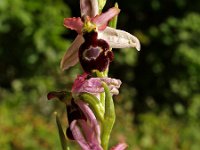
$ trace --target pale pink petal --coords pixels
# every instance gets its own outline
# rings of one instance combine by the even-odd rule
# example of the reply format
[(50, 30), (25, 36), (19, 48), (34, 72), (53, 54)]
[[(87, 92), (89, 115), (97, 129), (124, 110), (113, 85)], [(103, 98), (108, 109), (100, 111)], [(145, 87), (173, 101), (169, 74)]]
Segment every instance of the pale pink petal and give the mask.
[(111, 87), (110, 92), (110, 93), (114, 95), (118, 95), (119, 94), (119, 90), (117, 88), (113, 87)]
[(91, 78), (88, 80), (86, 82), (83, 87), (85, 89), (87, 89), (87, 92), (97, 94), (95, 93), (99, 93), (104, 92), (104, 89), (102, 85), (102, 82), (105, 82), (108, 86), (110, 90), (111, 94), (116, 95), (119, 93), (118, 89), (120, 88), (121, 82), (120, 80), (112, 78), (104, 77), (106, 78)]
[(78, 122), (81, 128), (83, 133), (84, 133), (84, 137), (85, 137), (88, 143), (88, 144), (92, 141), (94, 141), (94, 143), (98, 143), (98, 141), (97, 141), (95, 133), (85, 120), (79, 119)]
[(107, 41), (112, 48), (124, 48), (135, 47), (139, 52), (140, 48), (140, 43), (138, 39), (134, 36), (127, 32), (122, 30), (118, 30), (110, 27), (106, 27), (106, 29), (101, 32), (99, 32), (98, 37), (99, 39), (103, 39)]
[(72, 18), (65, 18), (64, 21), (64, 26), (72, 30), (74, 30), (79, 34), (83, 33), (82, 32), (83, 22), (82, 22), (80, 17), (76, 18), (74, 17)]
[(119, 90), (118, 90), (120, 87), (122, 82), (120, 80), (112, 78), (101, 78), (100, 77), (101, 81), (105, 82), (108, 86), (110, 90), (110, 93), (113, 95), (118, 95), (119, 94)]
[(82, 111), (88, 120), (90, 124), (91, 127), (90, 127), (95, 134), (95, 138), (99, 143), (100, 141), (100, 127), (96, 118), (93, 112), (89, 107), (88, 104), (84, 103), (83, 101), (77, 100), (75, 101), (76, 103)]
[(93, 17), (97, 15), (98, 13), (98, 1), (96, 0), (80, 0), (80, 6), (81, 12), (81, 16), (86, 16)]
[(86, 80), (84, 84), (82, 85), (81, 90), (82, 91), (84, 91), (88, 93), (94, 93), (95, 94), (100, 93), (104, 91), (102, 86), (101, 79), (99, 78), (91, 78), (87, 80)]
[(115, 86), (116, 88), (120, 88), (122, 82), (120, 80), (112, 78), (101, 78), (101, 81), (105, 82), (109, 85)]
[(78, 120), (80, 126), (82, 130), (82, 132), (83, 132), (86, 139), (91, 150), (102, 150), (102, 148), (99, 141), (97, 139), (94, 131), (93, 128), (90, 127), (85, 120)]
[(124, 150), (129, 146), (125, 143), (120, 143), (116, 146), (111, 148), (110, 150)]
[(73, 136), (76, 141), (80, 146), (83, 150), (90, 150), (90, 148), (84, 136), (81, 131), (81, 130), (78, 125), (77, 120), (73, 120), (75, 121), (72, 121), (70, 125), (70, 129), (72, 132)]
[(105, 82), (108, 86), (110, 90), (111, 94), (116, 95), (119, 93), (118, 89), (120, 88), (121, 82), (121, 81), (116, 79), (110, 78), (104, 77), (106, 78), (94, 78), (86, 79), (87, 75), (80, 75), (82, 76), (78, 76), (75, 81), (72, 88), (72, 93), (77, 93), (75, 94), (83, 93), (83, 92), (95, 94), (95, 95), (100, 93), (104, 92), (104, 89), (102, 85), (102, 82)]
[(120, 11), (121, 10), (115, 7), (111, 8), (107, 11), (106, 12), (96, 16), (90, 20), (95, 24), (96, 24), (99, 30), (104, 30), (106, 28), (108, 21), (112, 19), (114, 17), (119, 14)]
[(61, 61), (60, 66), (60, 67), (63, 71), (67, 69), (72, 66), (73, 66), (78, 63), (79, 59), (78, 61), (78, 51), (80, 46), (84, 41), (83, 37), (80, 35), (79, 34), (68, 49)]

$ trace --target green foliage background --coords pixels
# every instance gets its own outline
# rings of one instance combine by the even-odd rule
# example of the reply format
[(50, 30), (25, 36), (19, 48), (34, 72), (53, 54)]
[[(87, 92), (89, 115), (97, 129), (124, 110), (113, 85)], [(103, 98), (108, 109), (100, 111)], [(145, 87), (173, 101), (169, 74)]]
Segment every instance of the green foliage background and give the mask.
[[(196, 0), (189, 1), (185, 0), (152, 0), (146, 1), (118, 0), (119, 6), (121, 10), (118, 21), (118, 28), (125, 30), (135, 35), (140, 39), (142, 46), (141, 52), (131, 49), (114, 50), (115, 58), (111, 65), (110, 76), (121, 79), (123, 83), (120, 93), (115, 99), (117, 118), (111, 140), (111, 144), (113, 145), (120, 141), (126, 141), (129, 145), (129, 149), (134, 150), (152, 150), (178, 149), (185, 150), (198, 150), (200, 146), (200, 95), (199, 91), (200, 87), (200, 43), (199, 39), (200, 35), (200, 15), (199, 11), (200, 1)], [(66, 123), (65, 112), (65, 107), (57, 101), (47, 101), (46, 95), (49, 91), (56, 90), (70, 89), (73, 81), (77, 75), (82, 72), (79, 65), (63, 73), (59, 68), (59, 61), (67, 48), (77, 33), (68, 30), (63, 27), (63, 18), (71, 16), (79, 16), (79, 0), (59, 0), (55, 1), (51, 0), (1, 0), (0, 3), (0, 149), (4, 150), (45, 149), (51, 150), (60, 149), (60, 144), (55, 123), (54, 111), (58, 111), (62, 119), (63, 128)], [(107, 1), (105, 10), (114, 5), (114, 0)]]

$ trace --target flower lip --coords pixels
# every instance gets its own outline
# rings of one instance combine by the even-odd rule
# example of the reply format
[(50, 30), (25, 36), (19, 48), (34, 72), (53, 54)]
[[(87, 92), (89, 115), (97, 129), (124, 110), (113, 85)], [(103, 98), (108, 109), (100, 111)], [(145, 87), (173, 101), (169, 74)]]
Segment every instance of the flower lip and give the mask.
[(67, 112), (68, 120), (69, 124), (74, 120), (82, 119), (86, 121), (88, 119), (86, 117), (78, 106), (74, 101), (72, 98), (71, 103), (71, 105), (68, 105), (67, 108)]
[(93, 34), (96, 32), (90, 32), (92, 33), (87, 33), (86, 36), (85, 42), (80, 46), (79, 51), (79, 60), (83, 69), (86, 73), (92, 73), (94, 69), (95, 70), (99, 70), (100, 72), (105, 71), (108, 67), (110, 62), (111, 62), (113, 57), (109, 57), (113, 55), (107, 55), (107, 51), (110, 51), (111, 54), (110, 47), (106, 41), (102, 39), (96, 39), (96, 34)]
[[(71, 104), (69, 104), (66, 106), (67, 112), (67, 117), (69, 125), (70, 126), (71, 123), (75, 120), (82, 120), (87, 121), (87, 117), (85, 115), (79, 107), (74, 101), (74, 99), (72, 99), (71, 102)], [(68, 127), (66, 131), (66, 134), (69, 139), (74, 140), (74, 138), (71, 130), (70, 127)]]

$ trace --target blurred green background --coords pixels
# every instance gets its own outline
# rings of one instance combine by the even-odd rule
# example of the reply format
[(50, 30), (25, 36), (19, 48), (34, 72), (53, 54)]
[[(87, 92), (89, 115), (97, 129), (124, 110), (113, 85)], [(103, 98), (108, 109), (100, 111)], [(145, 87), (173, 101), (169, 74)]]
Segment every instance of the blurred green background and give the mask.
[[(139, 53), (134, 49), (113, 50), (115, 54), (115, 60), (111, 63), (110, 76), (121, 79), (123, 84), (120, 90), (120, 95), (116, 96), (115, 99), (117, 118), (111, 139), (111, 144), (113, 145), (120, 141), (126, 141), (129, 145), (129, 150), (200, 150), (200, 51), (200, 0), (150, 0), (148, 1), (118, 0), (121, 11), (118, 22), (118, 28), (125, 30), (135, 35), (140, 39), (142, 45), (142, 49)], [(61, 72), (59, 68), (59, 62), (64, 53), (76, 35), (75, 31), (70, 31), (63, 27), (63, 18), (73, 16), (80, 17), (79, 0), (0, 0), (0, 150), (57, 150), (61, 149), (53, 112), (56, 111), (60, 114), (64, 129), (66, 124), (65, 111), (65, 106), (56, 101), (47, 101), (46, 95), (49, 91), (58, 90), (70, 89), (76, 75), (82, 72), (79, 65), (65, 72)], [(113, 6), (115, 1), (108, 0), (105, 9)]]

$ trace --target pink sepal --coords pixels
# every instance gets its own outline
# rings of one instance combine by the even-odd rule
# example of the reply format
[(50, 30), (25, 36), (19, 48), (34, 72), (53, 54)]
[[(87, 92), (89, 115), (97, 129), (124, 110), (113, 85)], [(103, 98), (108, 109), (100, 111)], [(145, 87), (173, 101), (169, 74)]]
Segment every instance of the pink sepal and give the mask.
[(115, 7), (114, 7), (112, 8), (111, 8), (107, 11), (99, 15), (98, 15), (91, 19), (92, 22), (97, 25), (98, 29), (100, 30), (104, 30), (106, 28), (108, 21), (112, 19), (114, 17), (119, 14), (120, 11), (121, 10)]
[(60, 64), (60, 67), (63, 71), (67, 69), (72, 66), (73, 66), (78, 63), (79, 59), (78, 61), (78, 51), (80, 46), (84, 41), (83, 37), (80, 35), (78, 35), (71, 45), (66, 52), (63, 57)]
[(83, 33), (82, 32), (83, 23), (80, 17), (76, 18), (75, 17), (71, 18), (65, 18), (64, 21), (64, 26), (72, 30), (74, 30), (79, 34)]
[(96, 0), (80, 0), (80, 6), (81, 12), (81, 16), (86, 16), (93, 17), (97, 15), (98, 13), (98, 1)]

